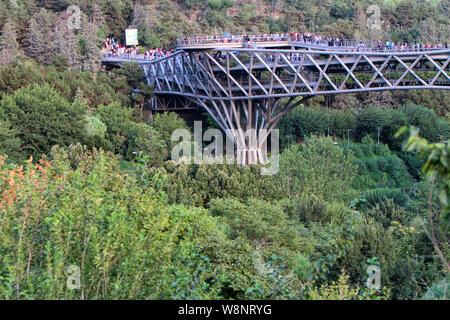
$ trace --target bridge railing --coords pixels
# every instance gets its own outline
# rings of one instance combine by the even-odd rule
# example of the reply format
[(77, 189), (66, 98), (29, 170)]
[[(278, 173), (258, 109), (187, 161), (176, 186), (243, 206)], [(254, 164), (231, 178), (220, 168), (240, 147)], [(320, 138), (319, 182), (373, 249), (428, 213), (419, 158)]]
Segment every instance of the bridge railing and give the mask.
[(121, 55), (117, 54), (113, 54), (107, 51), (104, 55), (104, 59), (102, 60), (119, 61), (134, 61), (144, 63), (149, 63), (163, 60), (177, 55), (182, 52), (184, 52), (182, 50), (178, 50), (171, 54), (162, 56), (160, 57), (152, 57), (146, 56), (142, 54), (134, 55), (125, 54)]
[(241, 41), (243, 37), (239, 36), (231, 36), (227, 37), (215, 36), (206, 36), (202, 37), (195, 37), (189, 38), (191, 37), (181, 38), (177, 39), (177, 43), (179, 47), (189, 45), (202, 44), (200, 45), (207, 44), (230, 43), (237, 43)]
[[(324, 40), (317, 44), (311, 44), (311, 42), (291, 42), (291, 46), (304, 46), (305, 49), (308, 49), (308, 53), (313, 54), (322, 54), (324, 49), (329, 53), (337, 53), (342, 54), (342, 52), (349, 54), (356, 54), (360, 52), (367, 52), (373, 54), (383, 54), (394, 52), (397, 54), (406, 54), (414, 52), (435, 52), (449, 49), (445, 47), (428, 48), (413, 46), (399, 46), (389, 47), (385, 45), (379, 46), (378, 42), (373, 41), (368, 43), (362, 43), (355, 40), (347, 40), (341, 44), (345, 44), (347, 46), (326, 46)], [(152, 63), (164, 60), (178, 54), (184, 50), (180, 47), (179, 50), (170, 55), (159, 57), (153, 57), (142, 55), (132, 55), (126, 54), (120, 55), (107, 52), (104, 55), (103, 61), (117, 62), (130, 61), (134, 61), (142, 63)], [(253, 48), (253, 50), (262, 50), (269, 54), (273, 54), (279, 51), (289, 54), (298, 55), (303, 51), (297, 50), (280, 50), (274, 51), (269, 49)], [(226, 44), (219, 50), (226, 51), (232, 47), (228, 48), (227, 49)], [(233, 48), (232, 51), (240, 51), (240, 48)], [(357, 42), (359, 46), (353, 47), (348, 45), (355, 45)], [(271, 51), (274, 53), (269, 53)]]
[(289, 35), (281, 35), (277, 36), (271, 35), (260, 35), (256, 36), (230, 36), (222, 37), (220, 36), (188, 37), (178, 39), (178, 47), (180, 48), (192, 46), (213, 45), (215, 44), (223, 46), (224, 44), (239, 43), (248, 43), (251, 45), (255, 43), (257, 44), (263, 42), (275, 42), (286, 41), (294, 45), (298, 45), (302, 44), (308, 47), (319, 49), (326, 48), (332, 48), (341, 51), (354, 50), (363, 51), (386, 52), (390, 51), (395, 52), (410, 51), (414, 52), (419, 51), (425, 51), (440, 50), (448, 47), (448, 43), (446, 46), (442, 45), (439, 47), (430, 47), (426, 48), (425, 45), (418, 44), (412, 45), (403, 45), (393, 44), (390, 42), (367, 40), (347, 39), (340, 39), (340, 40), (324, 38), (317, 39), (313, 38), (293, 37)]
[[(304, 41), (300, 38), (295, 38), (289, 35), (254, 35), (244, 36), (225, 36), (227, 37), (218, 36), (187, 37), (176, 39), (179, 46), (191, 45), (200, 44), (198, 45), (209, 44), (233, 43), (246, 41), (247, 36), (249, 38), (247, 42), (269, 42), (288, 41), (292, 41), (301, 42), (319, 45), (326, 45), (328, 40), (324, 39), (319, 40), (313, 39)], [(339, 46), (355, 46), (361, 41), (353, 39), (348, 40), (338, 40)]]
[(315, 49), (322, 50), (324, 49), (332, 51), (357, 52), (417, 52), (434, 51), (446, 49), (446, 46), (436, 47), (429, 47), (427, 48), (423, 46), (413, 45), (388, 45), (384, 43), (379, 44), (375, 42), (355, 42), (349, 41), (337, 44), (336, 43), (332, 44), (327, 41), (322, 41), (319, 43), (310, 42), (306, 41), (290, 41), (291, 45), (296, 46), (300, 46), (311, 49)]

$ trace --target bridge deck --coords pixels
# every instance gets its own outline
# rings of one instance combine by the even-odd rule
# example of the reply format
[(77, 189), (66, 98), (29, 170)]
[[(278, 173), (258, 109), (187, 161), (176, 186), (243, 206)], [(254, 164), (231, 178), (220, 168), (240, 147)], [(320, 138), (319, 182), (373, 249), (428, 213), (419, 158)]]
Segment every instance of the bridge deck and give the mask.
[(181, 50), (156, 60), (150, 60), (140, 56), (130, 59), (123, 57), (105, 57), (102, 62), (119, 65), (128, 61), (135, 61), (142, 65), (149, 85), (153, 86), (155, 95), (184, 97), (193, 99), (212, 100), (273, 99), (285, 97), (388, 90), (423, 89), (450, 89), (450, 79), (448, 72), (450, 65), (450, 49), (418, 51), (406, 51), (387, 52), (365, 51), (355, 48), (350, 51), (345, 47), (328, 47), (333, 50), (320, 50), (309, 44), (301, 43), (292, 48), (280, 49), (280, 46), (289, 46), (294, 43), (270, 41), (265, 44), (274, 47), (261, 49), (237, 47), (242, 43), (229, 43), (193, 44), (192, 50)]
[[(222, 42), (204, 43), (200, 43), (184, 44), (177, 47), (178, 50), (187, 50), (185, 51), (194, 50), (208, 50), (212, 49), (219, 50), (225, 48), (246, 48), (242, 41), (238, 40), (240, 41), (234, 42)], [(262, 41), (260, 42), (256, 42), (256, 46), (260, 48), (273, 48), (288, 47), (288, 48), (292, 47), (289, 41)]]
[[(326, 52), (294, 49), (292, 50), (274, 50), (270, 51), (266, 50), (260, 50), (267, 55), (273, 55), (280, 52), (299, 54), (306, 53), (314, 55), (327, 54), (331, 53), (348, 55), (348, 57), (354, 57), (365, 53), (367, 57), (379, 56), (384, 58), (388, 55), (394, 55), (411, 56), (407, 59), (417, 58), (417, 54), (430, 54), (440, 60), (448, 58), (448, 53), (450, 49), (430, 49), (422, 51), (412, 52), (393, 52), (387, 51), (383, 52), (363, 51), (346, 51), (348, 50), (339, 51), (339, 48), (334, 47), (330, 47), (331, 50)], [(139, 55), (132, 58), (124, 56), (105, 56), (101, 60), (102, 63), (121, 65), (126, 62), (137, 62), (143, 64), (152, 64), (165, 59), (168, 57), (163, 57), (159, 59), (149, 59), (144, 57), (144, 55)], [(198, 47), (198, 50), (208, 50), (210, 49), (216, 51), (229, 51), (234, 48), (228, 45), (218, 49), (217, 46), (210, 48), (204, 48)], [(344, 58), (346, 63), (351, 63), (357, 59), (355, 58)], [(236, 52), (244, 52), (241, 47), (236, 47)], [(382, 58), (378, 59), (370, 58), (375, 60), (381, 60)], [(300, 47), (306, 49), (308, 47)]]
[(224, 41), (215, 41), (207, 40), (189, 43), (184, 41), (180, 42), (177, 47), (177, 50), (183, 50), (187, 51), (196, 50), (218, 50), (232, 48), (257, 48), (261, 49), (278, 48), (287, 48), (294, 49), (303, 48), (307, 50), (334, 51), (353, 52), (385, 52), (432, 51), (445, 49), (447, 48), (421, 48), (410, 46), (405, 47), (402, 49), (397, 46), (391, 47), (384, 45), (379, 46), (378, 42), (373, 41), (369, 42), (359, 42), (355, 40), (349, 41), (343, 41), (338, 44), (331, 45), (326, 41), (322, 41), (315, 43), (299, 41), (295, 41), (290, 39), (274, 40), (270, 41), (265, 39), (258, 40), (245, 43), (240, 39), (233, 39), (228, 42)]

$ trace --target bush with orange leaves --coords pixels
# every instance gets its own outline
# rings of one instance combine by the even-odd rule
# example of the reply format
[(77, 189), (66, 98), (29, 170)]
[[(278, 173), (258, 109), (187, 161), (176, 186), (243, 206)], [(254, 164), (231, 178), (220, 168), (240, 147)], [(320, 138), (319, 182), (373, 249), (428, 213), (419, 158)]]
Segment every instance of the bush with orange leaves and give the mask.
[[(22, 165), (7, 164), (5, 156), (0, 156), (0, 299), (133, 299), (212, 298), (218, 296), (218, 287), (215, 283), (206, 284), (205, 280), (211, 277), (211, 266), (199, 252), (193, 238), (195, 234), (218, 234), (216, 221), (208, 215), (206, 210), (181, 208), (168, 206), (165, 194), (154, 190), (153, 183), (161, 183), (155, 180), (143, 182), (138, 174), (120, 171), (118, 163), (114, 158), (102, 151), (83, 156), (74, 170), (66, 154), (62, 149), (54, 153), (52, 160), (35, 163), (31, 159)], [(68, 286), (68, 267), (73, 265), (79, 268), (80, 287)]]

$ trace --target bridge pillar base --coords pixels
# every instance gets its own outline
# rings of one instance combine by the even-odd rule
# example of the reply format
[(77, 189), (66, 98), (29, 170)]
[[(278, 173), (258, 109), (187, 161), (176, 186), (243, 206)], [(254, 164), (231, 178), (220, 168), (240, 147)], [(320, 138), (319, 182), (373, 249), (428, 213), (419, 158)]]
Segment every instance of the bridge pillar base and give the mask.
[(266, 155), (263, 155), (263, 153), (262, 148), (258, 147), (238, 147), (236, 157), (237, 155), (237, 160), (239, 164), (243, 165), (256, 164), (265, 164), (266, 160)]

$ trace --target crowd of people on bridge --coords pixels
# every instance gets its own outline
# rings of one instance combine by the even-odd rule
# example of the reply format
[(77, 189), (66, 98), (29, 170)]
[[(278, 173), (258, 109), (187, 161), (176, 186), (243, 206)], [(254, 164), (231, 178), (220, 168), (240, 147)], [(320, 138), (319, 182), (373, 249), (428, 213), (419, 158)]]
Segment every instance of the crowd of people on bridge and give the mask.
[(157, 59), (172, 54), (175, 50), (167, 50), (162, 48), (158, 48), (146, 50), (141, 54), (139, 49), (135, 46), (127, 46), (118, 41), (113, 38), (107, 38), (104, 42), (104, 52), (105, 56), (110, 57), (124, 58), (133, 60), (136, 59), (144, 59), (148, 60)]
[[(406, 52), (448, 48), (448, 43), (435, 43), (429, 44), (385, 41), (349, 40), (333, 37), (323, 36), (317, 33), (306, 32), (304, 33), (286, 33), (264, 34), (259, 35), (251, 34), (232, 35), (228, 33), (221, 36), (217, 35), (186, 37), (178, 40), (178, 46), (187, 46), (192, 44), (235, 43), (242, 42), (244, 47), (257, 48), (264, 42), (288, 41), (307, 44), (313, 46), (339, 47), (349, 51), (360, 51), (365, 50), (382, 52), (385, 51), (395, 51)], [(135, 46), (127, 46), (118, 41), (113, 38), (107, 38), (104, 42), (104, 46), (105, 56), (112, 57), (124, 58), (133, 60), (137, 59), (152, 60), (161, 58), (174, 53), (174, 49), (170, 50), (159, 48), (149, 49), (142, 52)]]
[(123, 57), (132, 58), (139, 54), (137, 48), (132, 46), (128, 47), (117, 41), (113, 38), (107, 38), (104, 42), (104, 46), (105, 54), (108, 56), (118, 56)]
[(349, 40), (332, 37), (324, 36), (320, 34), (314, 34), (309, 31), (304, 33), (282, 33), (255, 35), (246, 34), (236, 35), (226, 34), (222, 36), (215, 35), (213, 36), (203, 36), (185, 37), (179, 40), (179, 45), (218, 43), (230, 43), (242, 41), (245, 47), (257, 48), (259, 43), (264, 42), (285, 41), (289, 41), (314, 45), (318, 46), (339, 47), (351, 47), (351, 50), (358, 51), (369, 48), (373, 51), (419, 51), (429, 49), (433, 49), (448, 48), (448, 43), (428, 43), (424, 44), (420, 43), (412, 43), (385, 41)]

